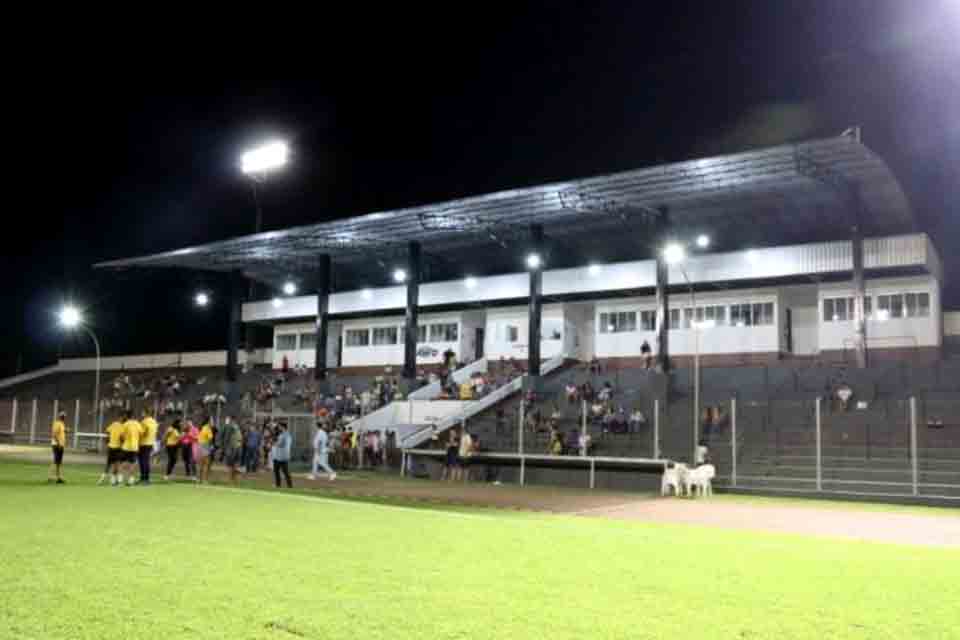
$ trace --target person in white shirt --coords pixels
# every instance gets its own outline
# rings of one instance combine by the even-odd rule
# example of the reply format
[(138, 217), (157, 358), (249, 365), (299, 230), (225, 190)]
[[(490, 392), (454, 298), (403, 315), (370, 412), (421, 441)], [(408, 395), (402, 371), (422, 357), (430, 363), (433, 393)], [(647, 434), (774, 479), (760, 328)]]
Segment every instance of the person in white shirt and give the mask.
[(322, 468), (327, 474), (329, 480), (332, 481), (336, 479), (336, 474), (329, 465), (328, 460), (328, 435), (322, 424), (318, 423), (316, 432), (313, 440), (314, 454), (311, 474), (307, 478), (311, 480), (316, 479), (318, 472), (318, 468)]
[(700, 440), (696, 449), (695, 460), (695, 466), (699, 466), (708, 462), (709, 456), (709, 451), (705, 441)]

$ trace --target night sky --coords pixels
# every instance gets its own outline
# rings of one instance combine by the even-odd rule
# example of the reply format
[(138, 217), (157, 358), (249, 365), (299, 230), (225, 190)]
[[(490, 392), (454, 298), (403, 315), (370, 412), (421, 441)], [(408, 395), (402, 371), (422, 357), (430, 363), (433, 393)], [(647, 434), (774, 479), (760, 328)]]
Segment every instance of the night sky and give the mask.
[(92, 348), (85, 338), (62, 336), (53, 312), (67, 298), (84, 305), (107, 354), (223, 348), (226, 321), (223, 305), (199, 312), (189, 302), (195, 286), (216, 284), (185, 274), (122, 275), (91, 270), (92, 263), (217, 240), (254, 231), (252, 191), (236, 169), (240, 150), (268, 136), (285, 136), (294, 148), (293, 164), (269, 182), (262, 196), (266, 230), (384, 209), (839, 133), (853, 124), (863, 126), (863, 141), (888, 161), (915, 208), (919, 228), (931, 233), (948, 266), (947, 304), (960, 309), (960, 75), (960, 4), (952, 0), (715, 2), (518, 3), (506, 13), (475, 4), (468, 10), (384, 12), (372, 4), (353, 12), (272, 15), (270, 6), (208, 21), (193, 15), (140, 16), (125, 29), (114, 24), (43, 31), (32, 49), (18, 50), (5, 81), (6, 138), (17, 166), (4, 179), (7, 283), (1, 290), (0, 376), (14, 373), (20, 354), (24, 371)]

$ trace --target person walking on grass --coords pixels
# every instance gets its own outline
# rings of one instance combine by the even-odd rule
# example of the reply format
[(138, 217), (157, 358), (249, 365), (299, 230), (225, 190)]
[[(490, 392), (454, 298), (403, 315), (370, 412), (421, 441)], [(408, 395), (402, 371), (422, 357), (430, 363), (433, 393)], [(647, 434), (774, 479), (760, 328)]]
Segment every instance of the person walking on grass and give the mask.
[(256, 473), (258, 468), (261, 440), (261, 433), (254, 424), (250, 426), (246, 435), (246, 454), (245, 469), (247, 473)]
[(238, 475), (240, 472), (243, 444), (243, 435), (239, 425), (235, 422), (231, 416), (227, 416), (223, 430), (222, 442), (224, 449), (224, 461), (229, 471), (230, 482), (235, 486), (238, 484)]
[(53, 460), (48, 476), (48, 481), (58, 484), (65, 484), (62, 471), (63, 459), (66, 442), (65, 412), (60, 412), (56, 420), (54, 420), (51, 426), (51, 445)]
[(142, 435), (139, 445), (138, 458), (140, 478), (140, 482), (146, 486), (150, 485), (150, 476), (152, 457), (158, 431), (158, 425), (156, 421), (153, 417), (151, 409), (144, 409), (141, 422), (142, 430)]
[(107, 446), (107, 460), (105, 470), (98, 481), (98, 486), (107, 480), (107, 474), (109, 474), (111, 485), (116, 487), (120, 482), (120, 464), (123, 457), (122, 445), (125, 430), (123, 424), (120, 420), (114, 420), (106, 429), (108, 439)]
[(310, 480), (315, 480), (318, 473), (318, 468), (322, 468), (326, 473), (329, 480), (332, 481), (336, 479), (336, 474), (329, 465), (328, 460), (328, 435), (322, 423), (318, 422), (315, 436), (313, 442), (314, 450), (314, 454), (312, 466), (312, 471), (309, 477)]
[(134, 475), (134, 468), (138, 460), (140, 442), (143, 435), (143, 427), (139, 422), (133, 419), (133, 413), (128, 410), (124, 412), (124, 421), (123, 425), (124, 429), (122, 450), (123, 448), (123, 472), (120, 476), (119, 480), (121, 485), (123, 484), (123, 473), (127, 476), (127, 482), (128, 486), (132, 486), (136, 483), (136, 479)]
[(178, 418), (168, 427), (164, 435), (164, 441), (167, 457), (167, 463), (166, 472), (164, 476), (165, 481), (169, 479), (173, 472), (177, 461), (178, 453), (180, 446), (181, 435), (180, 430), (181, 426), (181, 422)]
[(281, 488), (281, 473), (284, 477), (288, 488), (292, 488), (292, 481), (289, 470), (289, 461), (291, 456), (292, 438), (287, 430), (286, 424), (281, 423), (276, 426), (276, 437), (271, 450), (276, 488)]
[(192, 478), (196, 483), (197, 479), (196, 457), (195, 452), (197, 448), (197, 440), (199, 436), (199, 431), (189, 419), (184, 427), (179, 441), (181, 454), (184, 464), (186, 477)]
[(213, 460), (214, 441), (215, 435), (211, 426), (209, 417), (205, 417), (197, 439), (198, 447), (199, 483), (209, 482), (209, 474)]

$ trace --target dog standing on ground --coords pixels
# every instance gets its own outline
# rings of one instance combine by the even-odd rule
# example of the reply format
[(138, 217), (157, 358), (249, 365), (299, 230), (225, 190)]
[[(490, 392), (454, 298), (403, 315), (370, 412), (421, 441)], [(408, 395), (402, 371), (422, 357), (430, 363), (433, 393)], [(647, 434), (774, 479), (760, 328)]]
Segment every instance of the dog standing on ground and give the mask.
[(662, 476), (661, 491), (661, 496), (666, 496), (670, 494), (672, 488), (673, 493), (678, 496), (688, 495), (690, 484), (689, 479), (690, 469), (684, 463), (674, 463), (672, 467), (665, 468)]

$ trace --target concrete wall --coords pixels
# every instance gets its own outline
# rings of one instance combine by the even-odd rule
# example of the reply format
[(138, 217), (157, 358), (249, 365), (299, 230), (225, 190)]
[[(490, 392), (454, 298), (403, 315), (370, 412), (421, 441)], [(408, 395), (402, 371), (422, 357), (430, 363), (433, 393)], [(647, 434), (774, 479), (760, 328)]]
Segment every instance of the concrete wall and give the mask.
[[(528, 354), (528, 307), (508, 307), (502, 308), (488, 309), (486, 315), (486, 337), (485, 352), (488, 359), (495, 360), (501, 358), (526, 359)], [(544, 305), (542, 312), (542, 322), (541, 359), (548, 359), (560, 354), (564, 347), (564, 305), (560, 304)], [(508, 327), (516, 327), (518, 332), (517, 340), (511, 343), (507, 338)], [(556, 328), (560, 333), (560, 339), (552, 339), (552, 332)]]
[[(867, 320), (867, 345), (874, 349), (898, 349), (924, 347), (939, 347), (942, 343), (940, 291), (937, 281), (931, 276), (905, 278), (868, 279), (866, 288), (868, 296), (872, 297), (872, 309), (876, 312), (878, 308), (877, 296), (886, 294), (925, 293), (930, 294), (930, 313), (928, 317), (878, 319), (875, 315)], [(842, 322), (823, 322), (823, 299), (852, 296), (853, 291), (849, 283), (821, 284), (818, 294), (818, 310), (819, 328), (818, 343), (820, 351), (840, 351), (853, 349), (854, 325), (852, 321)]]

